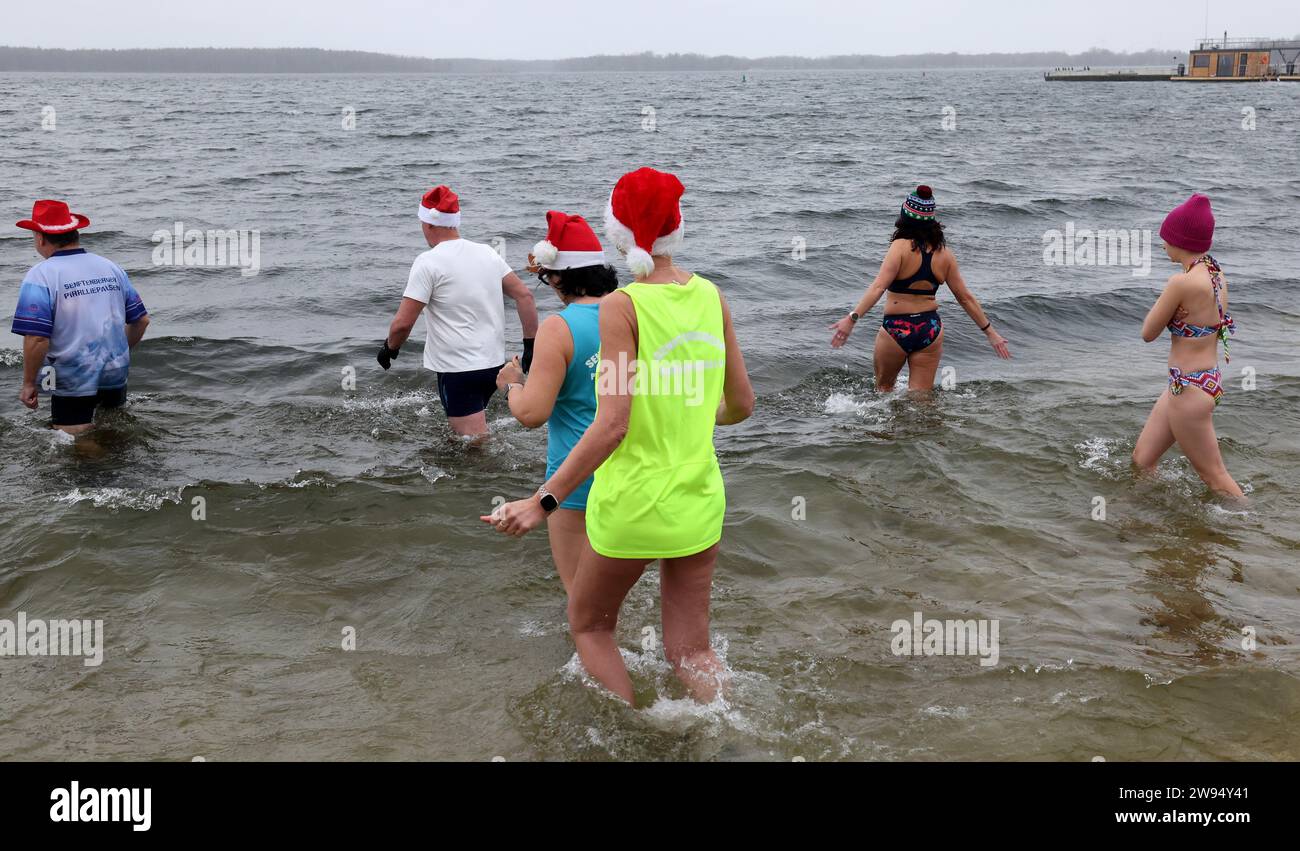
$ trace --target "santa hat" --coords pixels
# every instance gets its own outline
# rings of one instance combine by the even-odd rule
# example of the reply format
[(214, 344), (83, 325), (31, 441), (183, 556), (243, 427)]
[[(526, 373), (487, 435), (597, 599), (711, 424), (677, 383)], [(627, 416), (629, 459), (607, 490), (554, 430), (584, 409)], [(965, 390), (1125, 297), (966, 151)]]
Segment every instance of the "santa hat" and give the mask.
[(425, 194), (422, 199), (419, 211), (419, 217), (421, 221), (433, 226), (449, 228), (459, 228), (461, 221), (460, 208), (458, 196), (448, 187), (444, 185), (439, 185)]
[(644, 167), (620, 177), (611, 195), (605, 214), (606, 234), (619, 250), (625, 252), (628, 266), (637, 277), (648, 276), (654, 269), (653, 256), (671, 256), (683, 242), (684, 228), (679, 203), (685, 187), (675, 175)]
[(31, 218), (16, 222), (17, 227), (46, 234), (60, 234), (87, 228), (91, 221), (83, 215), (72, 213), (65, 202), (54, 200), (39, 200), (34, 203)]
[(541, 267), (550, 270), (562, 270), (604, 265), (606, 261), (602, 246), (593, 230), (583, 217), (552, 210), (547, 213), (547, 238), (535, 244), (532, 252), (535, 260)]

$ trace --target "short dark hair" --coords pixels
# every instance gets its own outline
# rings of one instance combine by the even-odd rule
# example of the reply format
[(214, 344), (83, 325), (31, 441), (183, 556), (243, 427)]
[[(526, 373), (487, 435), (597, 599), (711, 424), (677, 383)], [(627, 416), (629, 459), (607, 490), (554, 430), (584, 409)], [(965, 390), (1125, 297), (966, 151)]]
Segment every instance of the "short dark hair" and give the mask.
[(78, 229), (59, 233), (44, 233), (43, 235), (48, 242), (58, 248), (64, 248), (73, 245), (78, 244), (80, 235)]
[(895, 224), (895, 229), (891, 241), (903, 239), (909, 240), (916, 250), (936, 252), (946, 247), (946, 239), (943, 226), (937, 219), (933, 219), (924, 221), (900, 214)]
[(556, 275), (559, 279), (555, 286), (560, 293), (568, 298), (600, 297), (612, 292), (618, 288), (618, 279), (615, 270), (608, 264), (562, 270), (543, 270), (542, 274), (548, 283), (551, 275)]

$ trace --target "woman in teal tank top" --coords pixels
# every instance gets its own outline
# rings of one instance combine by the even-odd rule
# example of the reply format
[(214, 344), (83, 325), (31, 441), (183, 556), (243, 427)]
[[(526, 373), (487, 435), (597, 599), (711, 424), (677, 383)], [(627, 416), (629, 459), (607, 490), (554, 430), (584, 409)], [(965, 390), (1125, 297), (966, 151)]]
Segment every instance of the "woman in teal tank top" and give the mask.
[(632, 704), (636, 700), (615, 636), (621, 603), (651, 561), (660, 561), (663, 650), (674, 671), (697, 701), (712, 702), (724, 686), (726, 672), (711, 647), (709, 625), (711, 591), (725, 511), (723, 483), (713, 445), (714, 426), (738, 423), (752, 414), (754, 397), (726, 302), (712, 282), (679, 269), (671, 259), (683, 236), (678, 200), (684, 190), (676, 176), (644, 168), (623, 177), (614, 189), (606, 215), (607, 234), (626, 255), (637, 280), (603, 299), (600, 309), (601, 354), (596, 389), (598, 404), (595, 420), (564, 462), (532, 498), (507, 504), (482, 519), (506, 534), (521, 536), (535, 527), (594, 472), (587, 513), (588, 547), (581, 560), (569, 595), (569, 625), (587, 674)]
[[(553, 290), (565, 306), (561, 312), (546, 319), (539, 328), (527, 380), (516, 358), (499, 372), (496, 385), (504, 392), (512, 414), (527, 428), (547, 425), (547, 478), (554, 474), (593, 421), (596, 411), (595, 379), (600, 347), (598, 324), (600, 299), (618, 286), (616, 272), (604, 262), (603, 248), (583, 217), (552, 211), (548, 213), (548, 238), (535, 246), (530, 269)], [(556, 569), (568, 593), (582, 553), (587, 549), (585, 515), (592, 481), (588, 477), (546, 520)]]

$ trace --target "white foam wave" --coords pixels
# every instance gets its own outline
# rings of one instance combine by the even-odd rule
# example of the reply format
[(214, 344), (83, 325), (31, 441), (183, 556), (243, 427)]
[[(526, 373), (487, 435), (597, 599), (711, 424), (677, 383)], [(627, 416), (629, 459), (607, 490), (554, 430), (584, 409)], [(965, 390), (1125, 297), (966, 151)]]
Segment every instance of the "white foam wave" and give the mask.
[(826, 400), (824, 404), (825, 412), (832, 415), (851, 414), (861, 414), (868, 410), (870, 403), (866, 401), (859, 401), (847, 393), (833, 392)]
[(1118, 446), (1119, 440), (1112, 438), (1093, 437), (1075, 446), (1076, 450), (1082, 457), (1078, 465), (1083, 469), (1095, 472), (1100, 472), (1110, 466), (1112, 447)]
[(451, 474), (440, 468), (435, 466), (425, 466), (420, 469), (420, 473), (430, 484), (435, 483), (441, 479), (446, 478), (450, 478)]
[(96, 508), (107, 508), (114, 511), (124, 508), (133, 510), (150, 511), (159, 510), (165, 503), (180, 504), (183, 488), (179, 488), (172, 492), (152, 493), (147, 491), (110, 487), (85, 489), (77, 488), (66, 494), (55, 498), (55, 502), (63, 504), (74, 505), (84, 502), (89, 502)]
[(430, 403), (431, 396), (428, 392), (410, 391), (391, 396), (359, 398), (353, 397), (344, 399), (342, 409), (346, 412), (380, 412), (389, 413), (400, 410), (415, 408), (417, 413), (422, 408), (426, 409)]

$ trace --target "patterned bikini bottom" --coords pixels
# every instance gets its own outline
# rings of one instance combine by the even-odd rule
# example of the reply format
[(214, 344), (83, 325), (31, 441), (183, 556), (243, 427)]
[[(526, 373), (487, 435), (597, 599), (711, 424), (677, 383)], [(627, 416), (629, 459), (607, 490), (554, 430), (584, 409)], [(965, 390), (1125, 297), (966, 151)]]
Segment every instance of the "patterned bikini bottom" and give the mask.
[(937, 340), (942, 330), (942, 323), (938, 311), (929, 311), (925, 313), (888, 315), (884, 317), (883, 328), (899, 345), (909, 355), (929, 347)]
[(1224, 394), (1221, 372), (1218, 368), (1190, 373), (1184, 373), (1180, 369), (1171, 367), (1169, 388), (1172, 395), (1180, 395), (1187, 386), (1197, 386), (1212, 397), (1216, 406), (1220, 404)]

